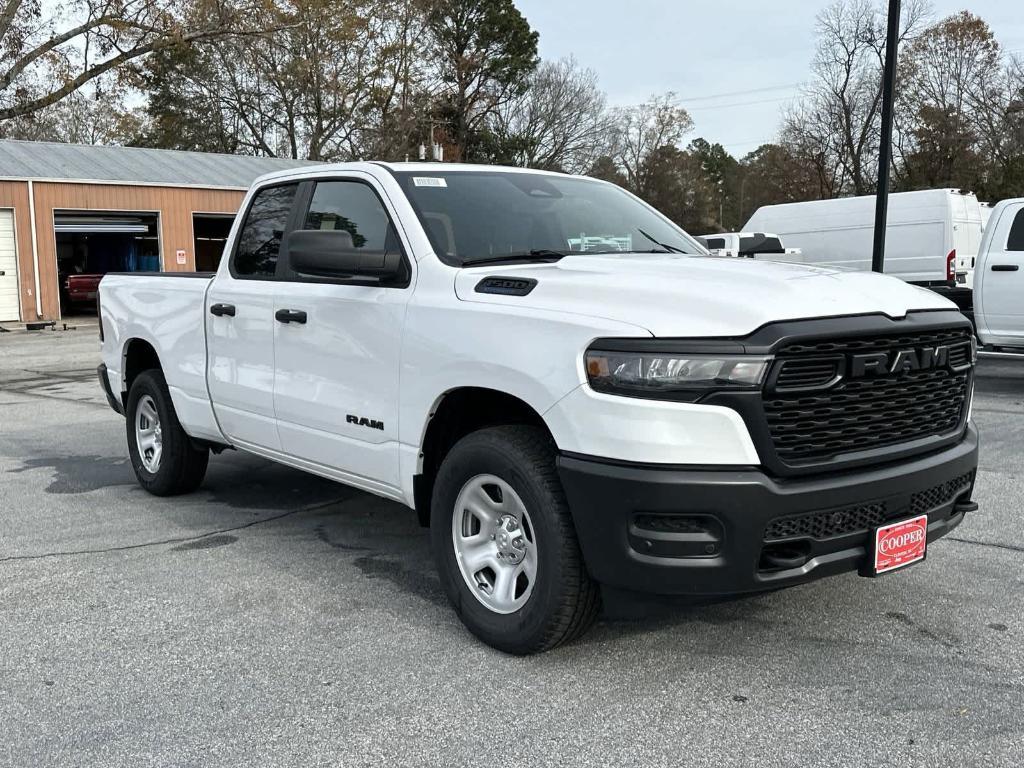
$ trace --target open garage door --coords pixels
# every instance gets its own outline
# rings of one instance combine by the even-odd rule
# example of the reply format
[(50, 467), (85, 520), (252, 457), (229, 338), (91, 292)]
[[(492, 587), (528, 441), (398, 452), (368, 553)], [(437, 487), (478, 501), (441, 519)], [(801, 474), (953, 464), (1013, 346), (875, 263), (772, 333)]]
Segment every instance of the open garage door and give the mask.
[(9, 209), (0, 209), (0, 321), (16, 321), (20, 320), (19, 301), (17, 251), (16, 248), (13, 211)]
[(161, 271), (157, 215), (150, 213), (117, 213), (59, 212), (54, 215), (54, 227), (57, 251), (61, 312), (62, 317), (84, 312), (94, 312), (97, 287), (102, 276), (108, 272)]
[(214, 214), (194, 213), (193, 218), (194, 248), (196, 271), (201, 272), (213, 272), (217, 271), (235, 215), (229, 214)]

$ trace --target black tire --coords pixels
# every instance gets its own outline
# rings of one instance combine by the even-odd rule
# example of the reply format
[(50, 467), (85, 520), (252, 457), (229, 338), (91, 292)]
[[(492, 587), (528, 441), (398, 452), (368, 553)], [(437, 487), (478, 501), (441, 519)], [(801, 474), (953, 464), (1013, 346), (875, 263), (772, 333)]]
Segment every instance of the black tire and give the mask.
[[(172, 496), (191, 492), (197, 489), (204, 479), (209, 459), (209, 449), (196, 446), (182, 428), (176, 415), (168, 388), (162, 372), (158, 369), (150, 369), (138, 375), (134, 381), (129, 392), (126, 410), (126, 432), (130, 458), (139, 484), (150, 493), (157, 496)], [(158, 414), (162, 439), (162, 454), (155, 472), (146, 468), (141, 456), (136, 433), (136, 425), (139, 414), (140, 403), (147, 395), (152, 401)]]
[[(522, 655), (546, 651), (581, 635), (594, 622), (600, 607), (600, 590), (587, 573), (571, 516), (555, 466), (555, 446), (544, 430), (528, 426), (503, 426), (480, 430), (461, 439), (443, 460), (434, 485), (431, 510), (431, 536), (434, 555), (443, 587), (462, 621), (473, 634), (492, 647), (511, 654)], [(524, 503), (536, 536), (537, 580), (525, 604), (513, 613), (498, 613), (485, 606), (469, 588), (456, 559), (453, 529), (456, 502), (465, 484), (479, 475), (493, 475), (508, 483)]]

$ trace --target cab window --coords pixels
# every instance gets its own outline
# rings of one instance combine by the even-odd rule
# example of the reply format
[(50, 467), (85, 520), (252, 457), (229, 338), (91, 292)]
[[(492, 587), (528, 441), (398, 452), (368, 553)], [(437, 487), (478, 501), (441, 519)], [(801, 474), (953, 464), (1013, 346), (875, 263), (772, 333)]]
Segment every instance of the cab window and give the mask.
[(272, 278), (275, 274), (281, 244), (297, 189), (296, 183), (263, 188), (255, 194), (239, 234), (238, 243), (231, 262), (231, 272), (236, 278), (253, 279)]
[(1010, 231), (1006, 250), (1011, 251), (1024, 251), (1024, 207), (1016, 215)]

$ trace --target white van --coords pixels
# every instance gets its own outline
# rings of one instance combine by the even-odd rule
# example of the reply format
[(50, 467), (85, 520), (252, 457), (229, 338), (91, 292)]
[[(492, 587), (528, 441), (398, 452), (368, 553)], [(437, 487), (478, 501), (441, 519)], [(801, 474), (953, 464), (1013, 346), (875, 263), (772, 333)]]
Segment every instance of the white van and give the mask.
[[(889, 195), (885, 272), (909, 282), (930, 287), (953, 289), (958, 258), (975, 259), (983, 232), (981, 207), (975, 194), (954, 189), (938, 189), (893, 194)], [(802, 249), (800, 258), (785, 256), (778, 260), (865, 271), (871, 269), (876, 198), (872, 196), (857, 197), (764, 206), (756, 211), (743, 229), (749, 231), (768, 231), (776, 233), (790, 246)]]

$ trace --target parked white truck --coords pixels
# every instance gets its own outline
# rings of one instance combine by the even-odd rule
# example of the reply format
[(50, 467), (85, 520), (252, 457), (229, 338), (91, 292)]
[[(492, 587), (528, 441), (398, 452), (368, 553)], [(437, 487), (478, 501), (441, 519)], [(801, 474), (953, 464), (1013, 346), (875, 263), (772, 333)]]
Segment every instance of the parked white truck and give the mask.
[[(797, 261), (801, 253), (800, 249), (785, 248), (780, 237), (772, 233), (754, 232), (737, 232), (733, 233), (715, 233), (698, 236), (697, 240), (708, 249), (712, 255), (749, 258), (766, 258), (784, 261)], [(784, 258), (786, 255), (793, 258)]]
[(928, 544), (953, 529), (971, 509), (979, 440), (970, 420), (974, 351), (970, 324), (947, 300), (884, 276), (711, 256), (660, 213), (611, 183), (551, 173), (459, 165), (358, 163), (300, 169), (261, 178), (244, 200), (217, 274), (109, 275), (100, 283), (101, 382), (113, 409), (125, 414), (129, 456), (140, 485), (158, 496), (192, 491), (201, 484), (210, 452), (238, 448), (406, 504), (429, 526), (441, 584), (467, 627), (487, 643), (514, 654), (541, 651), (580, 635), (597, 614), (601, 590), (718, 597), (776, 589), (851, 570), (874, 576), (922, 560)]
[(979, 339), (987, 347), (1024, 353), (1024, 197), (1002, 201), (993, 207), (979, 251), (974, 271), (974, 319)]

